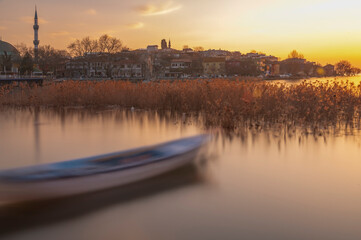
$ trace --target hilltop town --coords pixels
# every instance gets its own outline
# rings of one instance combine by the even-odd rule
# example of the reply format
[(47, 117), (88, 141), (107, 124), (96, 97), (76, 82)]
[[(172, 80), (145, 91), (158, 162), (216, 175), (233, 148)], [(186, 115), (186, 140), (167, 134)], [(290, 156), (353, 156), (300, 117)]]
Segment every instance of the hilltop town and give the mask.
[(56, 68), (55, 75), (71, 78), (88, 77), (104, 77), (124, 79), (167, 79), (190, 78), (197, 78), (201, 77), (208, 78), (238, 76), (249, 76), (275, 78), (284, 77), (306, 77), (333, 76), (335, 72), (334, 66), (328, 65), (323, 67), (313, 62), (310, 62), (303, 58), (291, 58), (281, 61), (277, 57), (255, 52), (256, 51), (245, 54), (223, 50), (203, 50), (199, 51), (186, 47), (182, 50), (176, 50), (164, 44), (159, 50), (158, 45), (151, 45), (144, 49), (138, 49), (133, 51), (127, 50), (112, 54), (108, 53), (87, 53), (82, 56), (75, 57), (66, 61), (63, 65)]
[(101, 78), (133, 80), (180, 79), (250, 76), (266, 79), (274, 79), (285, 78), (292, 79), (341, 75), (354, 75), (360, 73), (359, 69), (353, 67), (346, 61), (342, 61), (335, 66), (330, 64), (323, 66), (317, 63), (306, 60), (303, 55), (294, 50), (290, 54), (288, 58), (282, 61), (277, 57), (254, 51), (245, 54), (238, 51), (232, 51), (211, 49), (205, 50), (201, 47), (190, 48), (186, 44), (181, 51), (173, 48), (171, 41), (161, 40), (159, 45), (150, 45), (142, 49), (131, 50), (124, 46), (119, 39), (105, 35), (96, 40), (86, 37), (69, 44), (68, 50), (56, 50), (49, 45), (39, 46), (39, 27), (37, 10), (35, 10), (34, 25), (34, 48), (29, 48), (23, 45), (15, 47), (9, 43), (0, 40), (0, 75), (4, 76), (35, 75), (44, 75), (56, 78), (81, 79), (94, 79)]
[[(63, 51), (63, 54), (56, 54), (48, 45), (48, 52), (40, 47), (40, 51), (34, 62), (38, 67), (37, 71), (41, 71), (45, 75), (50, 75), (59, 78), (110, 78), (136, 80), (192, 78), (198, 78), (202, 77), (207, 78), (241, 76), (250, 76), (266, 78), (298, 78), (332, 76), (336, 74), (334, 66), (329, 64), (325, 66), (309, 61), (296, 55), (287, 59), (280, 61), (278, 57), (268, 55), (254, 51), (245, 54), (223, 50), (218, 50), (212, 49), (208, 50), (198, 49), (197, 50), (187, 47), (181, 50), (173, 49), (162, 39), (163, 44), (160, 48), (156, 45), (150, 45), (143, 49), (131, 50), (123, 49), (118, 52), (95, 52), (93, 51), (85, 52), (80, 56), (71, 56)], [(1, 69), (3, 74), (12, 75), (16, 75), (20, 73), (20, 68), (22, 58), (15, 47), (7, 47), (7, 49), (1, 49), (2, 55), (12, 56), (11, 65), (3, 63)], [(0, 46), (4, 46), (6, 42), (2, 42)]]

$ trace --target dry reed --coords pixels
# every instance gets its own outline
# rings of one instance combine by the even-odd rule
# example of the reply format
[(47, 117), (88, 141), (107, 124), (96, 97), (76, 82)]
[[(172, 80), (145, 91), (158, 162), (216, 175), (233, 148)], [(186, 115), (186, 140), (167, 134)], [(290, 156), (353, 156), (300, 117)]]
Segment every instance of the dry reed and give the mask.
[(171, 111), (177, 113), (200, 113), (205, 119), (206, 124), (212, 126), (221, 126), (228, 129), (233, 129), (245, 122), (253, 124), (285, 122), (292, 124), (321, 124), (328, 125), (343, 122), (351, 123), (360, 122), (361, 86), (348, 81), (306, 82), (287, 85), (267, 82), (263, 82), (216, 79), (217, 80), (204, 80), (166, 81), (143, 83), (134, 83), (122, 81), (103, 81), (99, 82), (87, 81), (69, 81), (58, 83), (51, 83), (43, 87), (23, 85), (17, 86), (0, 86), (0, 106), (34, 106), (57, 107), (77, 106), (94, 107), (103, 107), (114, 105), (126, 108), (148, 109), (163, 111)]

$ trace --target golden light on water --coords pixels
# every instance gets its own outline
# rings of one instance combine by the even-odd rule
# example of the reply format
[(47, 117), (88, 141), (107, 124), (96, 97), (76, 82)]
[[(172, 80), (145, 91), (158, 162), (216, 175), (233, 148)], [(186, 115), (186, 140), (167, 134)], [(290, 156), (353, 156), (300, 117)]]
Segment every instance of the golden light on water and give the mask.
[[(150, 236), (156, 239), (210, 239), (231, 236), (235, 239), (293, 239), (331, 239), (335, 236), (348, 236), (352, 239), (360, 239), (359, 219), (361, 215), (360, 168), (360, 131), (355, 130), (354, 134), (305, 135), (302, 130), (290, 131), (286, 128), (265, 130), (260, 132), (248, 128), (238, 137), (215, 131), (209, 148), (212, 153), (203, 166), (184, 169), (128, 186), (70, 198), (51, 203), (43, 203), (20, 207), (0, 208), (0, 219), (3, 223), (0, 232), (13, 239), (47, 239), (57, 236), (70, 239), (98, 239), (102, 236), (127, 236), (126, 239), (145, 239)], [(15, 109), (2, 111), (0, 115), (0, 143), (1, 169), (13, 167), (61, 161), (137, 147), (175, 139), (184, 136), (190, 136), (202, 132), (201, 128), (189, 123), (174, 122), (174, 118), (167, 114), (163, 116), (153, 112), (113, 110), (99, 111), (69, 108), (65, 111)], [(69, 225), (73, 231), (68, 231)]]

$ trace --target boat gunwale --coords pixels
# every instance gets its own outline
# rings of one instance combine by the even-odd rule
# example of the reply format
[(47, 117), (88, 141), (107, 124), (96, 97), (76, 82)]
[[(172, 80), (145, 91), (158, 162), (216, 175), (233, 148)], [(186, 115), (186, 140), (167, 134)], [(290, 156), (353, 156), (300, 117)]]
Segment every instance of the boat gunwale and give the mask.
[[(151, 146), (147, 146), (128, 150), (124, 151), (95, 156), (91, 157), (64, 161), (55, 163), (45, 164), (19, 168), (0, 171), (0, 182), (5, 183), (34, 183), (48, 181), (52, 181), (68, 179), (75, 179), (80, 178), (121, 171), (148, 165), (154, 164), (168, 160), (175, 159), (180, 156), (183, 155), (198, 151), (207, 141), (209, 135), (203, 134), (195, 136), (176, 140)], [(63, 175), (58, 176), (54, 175), (41, 178), (37, 179), (33, 179), (20, 176), (2, 176), (3, 172), (8, 172), (28, 169), (46, 167), (63, 164), (75, 162), (85, 162), (101, 161), (102, 158), (116, 158), (122, 155), (129, 153), (128, 158), (142, 152), (146, 153), (148, 151), (155, 150), (159, 148), (179, 142), (185, 141), (191, 139), (196, 139), (196, 137), (200, 139), (197, 145), (191, 147), (185, 151), (177, 153), (172, 154), (172, 155), (151, 160), (139, 161), (138, 162), (126, 165), (125, 164), (105, 169), (92, 172), (85, 172), (81, 174), (77, 175)], [(78, 170), (82, 170), (81, 168)]]

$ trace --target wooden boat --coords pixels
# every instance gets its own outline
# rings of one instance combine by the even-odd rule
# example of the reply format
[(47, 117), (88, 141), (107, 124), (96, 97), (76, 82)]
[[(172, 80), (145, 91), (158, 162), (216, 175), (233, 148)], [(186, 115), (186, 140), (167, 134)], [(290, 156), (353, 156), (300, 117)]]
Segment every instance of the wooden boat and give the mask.
[(14, 169), (0, 171), (0, 203), (47, 199), (55, 198), (101, 190), (118, 186), (149, 178), (169, 171), (192, 162), (199, 152), (200, 148), (208, 141), (209, 136), (205, 135), (199, 135), (152, 146), (98, 156), (81, 159)]

